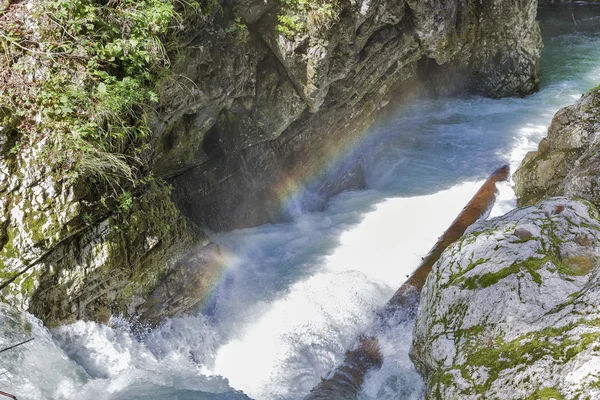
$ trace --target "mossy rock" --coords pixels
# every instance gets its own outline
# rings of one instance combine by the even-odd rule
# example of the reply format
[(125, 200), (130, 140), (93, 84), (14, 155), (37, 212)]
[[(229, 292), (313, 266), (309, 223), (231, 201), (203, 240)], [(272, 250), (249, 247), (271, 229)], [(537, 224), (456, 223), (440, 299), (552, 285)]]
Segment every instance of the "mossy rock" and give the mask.
[(598, 145), (598, 141), (594, 140), (597, 130), (597, 125), (600, 120), (600, 92), (595, 87), (573, 105), (563, 108), (556, 113), (548, 130), (548, 136), (539, 142), (538, 151), (528, 153), (514, 175), (515, 184), (515, 192), (520, 206), (533, 204), (545, 198), (552, 196), (567, 196), (585, 199), (600, 207), (600, 193), (597, 188), (597, 177), (600, 172), (600, 149)]
[[(62, 225), (60, 219), (50, 220), (45, 212), (35, 211), (23, 219), (19, 230), (8, 229), (9, 239), (0, 254), (3, 260), (10, 260), (0, 270), (3, 287), (1, 292), (4, 300), (20, 308), (28, 310), (39, 318), (48, 326), (55, 326), (81, 319), (105, 322), (114, 314), (133, 315), (137, 306), (143, 302), (171, 267), (190, 249), (199, 244), (206, 243), (209, 239), (191, 223), (182, 217), (170, 198), (170, 188), (160, 181), (150, 180), (144, 186), (138, 188), (139, 194), (132, 198), (129, 209), (102, 216), (98, 219), (78, 222), (79, 228), (71, 231)], [(22, 247), (16, 247), (19, 234), (34, 243), (46, 244), (44, 252), (32, 259), (23, 259)]]
[[(501, 217), (475, 223), (458, 242), (450, 246), (434, 266), (423, 290), (414, 333), (412, 356), (416, 365), (427, 381), (427, 399), (457, 398), (464, 399), (544, 399), (548, 398), (569, 399), (582, 395), (600, 396), (600, 388), (595, 386), (599, 376), (584, 373), (600, 361), (600, 312), (596, 306), (600, 295), (600, 283), (595, 279), (600, 249), (598, 210), (588, 202), (562, 198), (551, 198), (533, 206), (517, 209)], [(574, 374), (581, 374), (582, 379), (569, 379)]]

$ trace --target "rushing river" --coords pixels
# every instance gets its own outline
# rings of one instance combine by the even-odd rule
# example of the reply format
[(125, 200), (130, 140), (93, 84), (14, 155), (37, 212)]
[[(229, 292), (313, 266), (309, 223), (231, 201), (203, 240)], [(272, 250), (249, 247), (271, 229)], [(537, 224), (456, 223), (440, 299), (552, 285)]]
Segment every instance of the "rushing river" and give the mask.
[[(229, 252), (228, 267), (211, 300), (198, 316), (172, 319), (139, 341), (130, 334), (126, 322), (113, 319), (111, 327), (81, 322), (50, 332), (30, 315), (0, 312), (0, 347), (30, 335), (37, 340), (0, 356), (0, 389), (30, 400), (59, 399), (97, 400), (112, 399), (300, 399), (343, 359), (345, 350), (353, 346), (358, 336), (369, 329), (379, 308), (388, 300), (478, 188), (484, 178), (497, 167), (508, 162), (514, 171), (527, 151), (535, 149), (554, 113), (600, 82), (600, 34), (600, 18), (584, 12), (542, 11), (545, 48), (542, 57), (542, 81), (540, 91), (528, 97), (493, 100), (475, 96), (416, 101), (373, 126), (364, 157), (368, 190), (343, 193), (331, 200), (324, 212), (302, 214), (291, 223), (268, 225), (221, 234), (213, 239)], [(382, 369), (368, 374), (360, 399), (420, 399), (425, 386), (408, 358), (412, 327), (411, 321), (400, 321), (379, 340), (385, 359)], [(515, 206), (511, 186), (505, 185), (492, 215), (500, 215)], [(585, 6), (589, 10), (600, 16), (600, 7)], [(563, 22), (553, 19), (554, 14), (564, 17)]]

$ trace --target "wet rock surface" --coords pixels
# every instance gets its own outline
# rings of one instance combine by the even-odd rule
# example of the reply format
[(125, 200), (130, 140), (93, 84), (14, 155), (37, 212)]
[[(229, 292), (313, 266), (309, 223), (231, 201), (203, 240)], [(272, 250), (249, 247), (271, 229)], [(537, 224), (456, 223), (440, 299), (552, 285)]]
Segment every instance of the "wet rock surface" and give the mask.
[(2, 300), (34, 314), (50, 327), (80, 319), (106, 322), (114, 314), (132, 315), (159, 280), (175, 263), (184, 252), (195, 244), (208, 242), (208, 237), (183, 218), (170, 199), (170, 190), (159, 182), (151, 182), (144, 186), (132, 198), (127, 210), (119, 210), (118, 204), (90, 204), (86, 191), (80, 190), (70, 177), (58, 174), (42, 162), (39, 153), (44, 151), (45, 143), (40, 143), (38, 148), (23, 149), (19, 154), (1, 153), (8, 156), (0, 159), (0, 209), (4, 211), (0, 219), (0, 295)]
[[(235, 4), (215, 3), (212, 9), (203, 9), (180, 35), (181, 44), (172, 75), (161, 84), (154, 122), (152, 148), (139, 150), (153, 154), (139, 182), (120, 196), (87, 181), (87, 188), (68, 165), (53, 169), (62, 150), (41, 140), (30, 147), (19, 147), (19, 120), (6, 105), (0, 105), (0, 294), (2, 300), (36, 315), (51, 327), (80, 319), (106, 322), (111, 315), (144, 315), (151, 321), (185, 312), (200, 302), (204, 294), (197, 291), (219, 271), (209, 239), (198, 227), (222, 230), (281, 220), (294, 214), (290, 210), (322, 209), (330, 196), (349, 188), (362, 188), (365, 184), (358, 149), (363, 133), (394, 93), (409, 94), (425, 73), (455, 71), (465, 77), (464, 87), (493, 96), (528, 93), (535, 88), (541, 42), (535, 16), (537, 2), (512, 0), (432, 2), (383, 0), (359, 2), (339, 1), (331, 11), (318, 1), (307, 10), (271, 1), (244, 0)], [(24, 2), (10, 10), (26, 13), (14, 18), (30, 25)], [(185, 251), (200, 246), (200, 256), (185, 258), (190, 264), (179, 262)], [(282, 18), (303, 22), (295, 27), (282, 22)], [(23, 68), (32, 68), (29, 56), (22, 57)], [(178, 285), (185, 295), (176, 297), (171, 289)], [(339, 154), (345, 154), (343, 163), (335, 163)], [(33, 74), (43, 76), (45, 70), (41, 67)]]

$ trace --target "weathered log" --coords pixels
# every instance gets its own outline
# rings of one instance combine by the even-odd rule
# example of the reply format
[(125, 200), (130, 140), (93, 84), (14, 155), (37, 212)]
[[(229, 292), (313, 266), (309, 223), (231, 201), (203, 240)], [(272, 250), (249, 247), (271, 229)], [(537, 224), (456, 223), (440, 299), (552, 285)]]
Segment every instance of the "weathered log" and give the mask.
[(0, 395), (10, 398), (14, 400), (19, 400), (15, 396), (5, 392), (1, 391), (0, 390)]
[(420, 292), (434, 264), (440, 257), (445, 249), (451, 244), (458, 240), (464, 233), (468, 227), (482, 217), (487, 217), (493, 206), (498, 192), (496, 187), (496, 183), (509, 180), (510, 170), (509, 165), (505, 165), (494, 171), (459, 214), (449, 227), (438, 240), (431, 250), (423, 259), (421, 263), (406, 282), (399, 288), (387, 304), (387, 306), (402, 306), (405, 298), (404, 294), (411, 288), (415, 288)]
[[(481, 218), (486, 217), (493, 206), (498, 192), (496, 183), (509, 180), (510, 170), (508, 164), (494, 171), (439, 239), (418, 267), (404, 284), (399, 288), (388, 302), (379, 317), (380, 319), (377, 331), (384, 329), (389, 318), (400, 310), (409, 308), (407, 315), (414, 314), (419, 298), (420, 292), (434, 264), (440, 257), (446, 248), (460, 238), (469, 226)], [(322, 380), (303, 400), (311, 400), (324, 399), (333, 400), (353, 399), (361, 389), (366, 373), (373, 368), (381, 368), (383, 357), (379, 349), (379, 343), (375, 336), (361, 338), (357, 348), (347, 352), (343, 364), (337, 367), (330, 378)]]

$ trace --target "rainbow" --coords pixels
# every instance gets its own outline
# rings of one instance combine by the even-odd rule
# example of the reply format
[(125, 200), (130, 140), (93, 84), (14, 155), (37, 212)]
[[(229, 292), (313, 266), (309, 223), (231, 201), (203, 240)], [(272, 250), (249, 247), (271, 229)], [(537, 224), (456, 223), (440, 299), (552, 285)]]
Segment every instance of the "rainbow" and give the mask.
[[(320, 143), (315, 147), (319, 150), (312, 152), (306, 163), (298, 163), (290, 171), (280, 172), (270, 194), (275, 197), (275, 212), (284, 217), (297, 217), (302, 211), (303, 203), (309, 196), (317, 194), (324, 179), (334, 173), (342, 167), (344, 163), (357, 157), (359, 153), (366, 150), (374, 141), (366, 140), (373, 136), (374, 130), (369, 129), (368, 123), (356, 128), (344, 130), (338, 129), (333, 135), (320, 135)], [(208, 269), (211, 271), (198, 271), (202, 276), (195, 279), (198, 284), (197, 292), (200, 296), (199, 310), (203, 312), (209, 312), (214, 300), (215, 293), (223, 284), (227, 276), (227, 272), (241, 265), (247, 257), (243, 254), (236, 253), (225, 249), (219, 249), (218, 254), (213, 254), (210, 261), (202, 270)]]
[(295, 216), (299, 214), (298, 209), (302, 208), (303, 201), (309, 195), (318, 193), (324, 179), (330, 176), (340, 169), (344, 163), (356, 158), (360, 152), (365, 151), (374, 141), (366, 140), (373, 136), (375, 130), (369, 129), (369, 124), (362, 123), (362, 126), (351, 128), (345, 126), (346, 130), (338, 129), (333, 133), (319, 136), (319, 141), (312, 151), (310, 157), (306, 157), (305, 162), (298, 163), (289, 171), (280, 174), (277, 178), (272, 192), (276, 199), (279, 215), (288, 216)]

